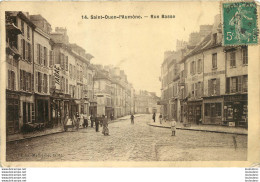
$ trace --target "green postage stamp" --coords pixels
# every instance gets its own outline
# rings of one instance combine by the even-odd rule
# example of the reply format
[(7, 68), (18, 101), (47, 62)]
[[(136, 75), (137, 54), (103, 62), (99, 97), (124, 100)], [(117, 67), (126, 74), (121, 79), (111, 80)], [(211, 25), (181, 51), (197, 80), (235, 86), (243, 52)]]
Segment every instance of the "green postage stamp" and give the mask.
[(257, 7), (255, 3), (256, 2), (233, 2), (231, 3), (222, 3), (223, 29), (223, 37), (224, 39), (223, 44), (226, 45), (242, 45), (257, 44), (258, 42), (258, 38), (257, 17)]

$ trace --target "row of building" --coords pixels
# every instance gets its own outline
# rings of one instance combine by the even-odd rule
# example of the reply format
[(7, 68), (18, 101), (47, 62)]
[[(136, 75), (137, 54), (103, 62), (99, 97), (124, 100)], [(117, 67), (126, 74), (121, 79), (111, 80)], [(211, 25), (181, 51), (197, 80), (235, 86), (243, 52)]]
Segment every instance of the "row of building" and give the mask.
[[(133, 87), (128, 81), (127, 77), (123, 70), (116, 67), (110, 66), (94, 65), (89, 62), (94, 57), (89, 54), (81, 47), (76, 44), (70, 44), (66, 29), (57, 27), (53, 33), (50, 23), (45, 18), (40, 15), (32, 15), (22, 12), (6, 12), (6, 61), (7, 65), (6, 98), (6, 128), (7, 134), (14, 134), (22, 131), (24, 126), (28, 126), (38, 128), (60, 127), (65, 116), (67, 113), (71, 119), (75, 113), (100, 116), (105, 115), (112, 119), (141, 111), (138, 104), (135, 106), (135, 98), (144, 97), (135, 91)], [(150, 96), (153, 97), (151, 106), (156, 106), (158, 99), (155, 94)]]
[(213, 25), (200, 25), (200, 32), (194, 32), (190, 34), (189, 42), (181, 41), (178, 40), (176, 44), (176, 51), (169, 51), (165, 52), (165, 57), (161, 67), (161, 101), (157, 103), (161, 106), (161, 111), (165, 117), (179, 121), (197, 124), (210, 124), (236, 126), (247, 126), (248, 110), (248, 101), (247, 97), (248, 89), (248, 46), (222, 46), (222, 31), (220, 15), (217, 15)]

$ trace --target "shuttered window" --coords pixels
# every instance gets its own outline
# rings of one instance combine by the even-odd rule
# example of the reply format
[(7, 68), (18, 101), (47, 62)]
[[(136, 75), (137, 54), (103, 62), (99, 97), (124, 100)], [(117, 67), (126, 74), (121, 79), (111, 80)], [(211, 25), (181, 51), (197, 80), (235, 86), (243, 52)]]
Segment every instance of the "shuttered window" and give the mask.
[(217, 53), (213, 53), (215, 54), (212, 54), (212, 69), (216, 69), (217, 67)]
[(36, 72), (35, 77), (35, 91), (38, 92), (39, 92), (38, 89), (39, 91), (38, 86), (38, 80), (39, 82), (38, 78), (39, 80), (38, 76), (38, 72)]
[(236, 52), (234, 51), (232, 52), (230, 52), (230, 67), (235, 67), (236, 65)]
[(230, 93), (230, 78), (226, 78), (226, 93)]
[(248, 48), (246, 47), (247, 48), (243, 48), (242, 51), (242, 57), (243, 65), (247, 65), (248, 63)]

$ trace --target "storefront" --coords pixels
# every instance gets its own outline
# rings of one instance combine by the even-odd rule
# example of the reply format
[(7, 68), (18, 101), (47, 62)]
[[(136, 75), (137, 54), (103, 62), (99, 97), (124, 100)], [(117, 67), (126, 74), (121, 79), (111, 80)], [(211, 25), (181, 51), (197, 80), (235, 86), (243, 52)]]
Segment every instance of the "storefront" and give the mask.
[(248, 125), (248, 95), (246, 94), (239, 94), (237, 95), (228, 95), (224, 96), (224, 116), (223, 121), (224, 119), (224, 124), (231, 126), (240, 126), (247, 127)]
[(224, 101), (223, 96), (217, 96), (213, 97), (204, 97), (203, 100), (203, 107), (204, 113), (202, 123), (205, 124), (211, 124), (222, 125), (223, 123), (222, 119), (223, 117), (223, 99)]
[(36, 123), (45, 123), (47, 126), (50, 121), (50, 109), (49, 111), (50, 105), (50, 97), (48, 96), (43, 95), (35, 94), (35, 103), (36, 119)]
[(6, 133), (7, 135), (12, 134), (18, 133), (19, 131), (19, 117), (20, 109), (19, 104), (20, 106), (20, 101), (19, 94), (16, 92), (12, 92), (7, 90), (6, 93)]
[(202, 100), (195, 100), (193, 101), (188, 101), (187, 106), (187, 118), (189, 123), (200, 124), (200, 121), (202, 117)]

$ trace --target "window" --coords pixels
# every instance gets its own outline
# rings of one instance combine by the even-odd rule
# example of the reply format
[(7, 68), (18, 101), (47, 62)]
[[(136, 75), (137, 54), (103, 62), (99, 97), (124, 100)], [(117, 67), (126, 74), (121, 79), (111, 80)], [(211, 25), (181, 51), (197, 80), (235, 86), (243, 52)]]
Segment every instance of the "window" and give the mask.
[(248, 48), (246, 47), (247, 48), (243, 48), (242, 51), (242, 55), (243, 65), (247, 65), (248, 63)]
[(12, 90), (16, 90), (16, 86), (15, 88), (16, 85), (15, 84), (15, 75), (14, 71), (12, 71), (8, 70), (8, 89)]
[(231, 67), (235, 67), (236, 65), (236, 55), (235, 51), (231, 52), (230, 53), (230, 65)]
[(238, 90), (238, 81), (237, 77), (232, 77), (231, 79), (231, 83), (230, 86), (231, 84), (230, 88), (231, 86), (230, 92), (231, 90), (231, 93), (237, 92)]
[(212, 69), (217, 69), (217, 53), (213, 53), (215, 54), (212, 54)]
[(215, 95), (217, 91), (217, 83), (216, 79), (213, 79), (212, 82), (213, 94)]
[(205, 105), (204, 103), (205, 111), (205, 116), (210, 117), (221, 117), (222, 111), (222, 104), (220, 103), (206, 103)]
[(41, 64), (40, 59), (41, 59), (40, 56), (40, 44), (37, 44), (37, 53), (36, 57), (38, 65), (39, 64)]
[(31, 46), (29, 42), (27, 46), (28, 52), (27, 59), (30, 63), (31, 61)]
[(66, 79), (66, 93), (68, 93), (68, 79)]
[(42, 75), (39, 71), (38, 73), (38, 91), (39, 93), (42, 92)]
[(31, 75), (33, 74), (29, 73), (28, 74), (28, 91), (31, 92), (32, 90), (32, 86), (31, 79), (32, 81)]
[(40, 46), (40, 63), (41, 65), (44, 64), (44, 48), (41, 44)]
[(66, 56), (66, 71), (68, 71), (68, 56)]
[(47, 93), (48, 91), (48, 78), (46, 74), (44, 74), (44, 93)]
[(214, 33), (213, 36), (213, 44), (217, 44), (217, 33)]
[(248, 75), (244, 75), (243, 78), (243, 92), (248, 92)]
[(27, 38), (30, 39), (30, 28), (27, 24)]
[(49, 54), (49, 67), (52, 67), (53, 65), (53, 54), (52, 56), (53, 53), (50, 49)]
[(24, 33), (24, 23), (25, 22), (21, 21), (21, 29), (23, 35)]
[(48, 65), (47, 54), (47, 48), (46, 47), (42, 48), (44, 49), (44, 66), (48, 66), (47, 63)]
[(197, 73), (201, 73), (202, 71), (202, 62), (200, 58), (197, 62)]

